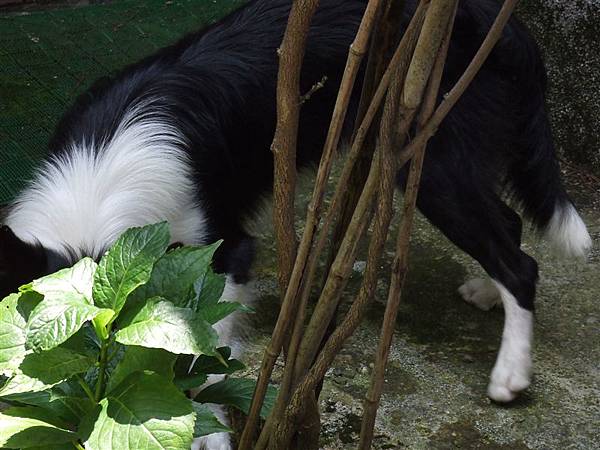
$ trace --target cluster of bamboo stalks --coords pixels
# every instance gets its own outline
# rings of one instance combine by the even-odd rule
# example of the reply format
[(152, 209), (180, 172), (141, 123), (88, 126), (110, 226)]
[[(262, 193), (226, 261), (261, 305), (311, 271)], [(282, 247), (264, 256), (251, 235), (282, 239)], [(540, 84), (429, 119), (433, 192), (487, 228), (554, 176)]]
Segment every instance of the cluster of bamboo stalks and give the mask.
[[(408, 250), (426, 144), (473, 79), (498, 40), (518, 0), (506, 0), (484, 42), (461, 78), (438, 105), (438, 93), (459, 0), (421, 0), (402, 38), (396, 46), (400, 15), (404, 6), (402, 0), (370, 0), (349, 54), (307, 213), (304, 231), (299, 244), (294, 229), (294, 198), (296, 182), (296, 143), (301, 103), (311, 100), (299, 92), (301, 67), (311, 19), (318, 6), (318, 0), (294, 0), (284, 38), (279, 50), (280, 64), (277, 93), (278, 123), (272, 147), (275, 159), (274, 220), (278, 254), (279, 283), (284, 293), (280, 313), (264, 357), (250, 412), (239, 445), (239, 450), (317, 449), (320, 427), (317, 395), (326, 372), (345, 342), (358, 327), (373, 296), (379, 275), (379, 264), (394, 213), (393, 195), (397, 171), (406, 164), (410, 164), (391, 274), (386, 308), (370, 386), (365, 399), (359, 449), (370, 449), (378, 405), (408, 262)], [(323, 211), (326, 186), (359, 68), (368, 53), (368, 60), (355, 131), (329, 209)], [(361, 285), (349, 310), (334, 330), (330, 330), (342, 292), (352, 271), (359, 244), (371, 224), (372, 230), (369, 243), (367, 263)], [(284, 373), (276, 404), (256, 440), (259, 414), (271, 374), (282, 349), (286, 350)], [(316, 266), (333, 234), (328, 272), (312, 315), (307, 317), (308, 297), (315, 282)], [(416, 131), (409, 141), (410, 130)]]

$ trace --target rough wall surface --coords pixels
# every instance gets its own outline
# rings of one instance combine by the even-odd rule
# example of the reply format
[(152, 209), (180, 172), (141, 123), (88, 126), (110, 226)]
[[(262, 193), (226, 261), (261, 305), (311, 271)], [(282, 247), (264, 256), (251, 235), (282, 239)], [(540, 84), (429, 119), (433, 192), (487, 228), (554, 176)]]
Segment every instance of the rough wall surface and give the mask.
[(548, 102), (558, 149), (561, 156), (596, 175), (600, 174), (600, 0), (522, 0), (519, 9), (519, 16), (529, 27), (538, 40), (545, 56), (549, 79), (549, 89)]

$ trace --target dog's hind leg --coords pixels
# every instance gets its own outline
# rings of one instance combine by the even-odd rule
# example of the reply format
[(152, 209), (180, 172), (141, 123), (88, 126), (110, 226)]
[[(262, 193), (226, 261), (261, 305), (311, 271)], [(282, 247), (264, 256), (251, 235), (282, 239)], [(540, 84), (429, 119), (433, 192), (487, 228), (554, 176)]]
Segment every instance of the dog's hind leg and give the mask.
[[(494, 400), (501, 402), (511, 401), (531, 383), (531, 351), (533, 332), (533, 306), (538, 273), (536, 261), (520, 249), (520, 221), (508, 220), (507, 208), (491, 189), (487, 189), (488, 183), (484, 179), (479, 180), (475, 171), (471, 171), (466, 164), (452, 173), (449, 169), (453, 165), (440, 163), (438, 157), (425, 166), (418, 199), (418, 207), (432, 223), (438, 228), (456, 245), (478, 261), (490, 277), (504, 307), (505, 322), (501, 346), (488, 388), (488, 395)], [(458, 176), (458, 170), (469, 171)]]
[[(458, 292), (466, 302), (482, 310), (487, 311), (497, 306), (502, 305), (501, 293), (491, 278), (476, 278), (467, 281), (458, 288)], [(522, 221), (519, 215), (498, 198), (494, 199), (499, 211), (501, 211), (504, 218), (504, 224), (515, 244), (520, 247), (522, 232)]]

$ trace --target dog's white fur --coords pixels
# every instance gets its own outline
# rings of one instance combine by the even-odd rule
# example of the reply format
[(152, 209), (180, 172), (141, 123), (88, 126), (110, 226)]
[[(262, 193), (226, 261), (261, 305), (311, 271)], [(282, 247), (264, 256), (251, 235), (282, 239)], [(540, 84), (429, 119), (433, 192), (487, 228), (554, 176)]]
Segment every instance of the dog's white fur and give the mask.
[[(128, 228), (163, 221), (169, 221), (172, 241), (190, 245), (202, 243), (205, 235), (205, 215), (197, 200), (189, 163), (183, 147), (185, 143), (168, 119), (142, 113), (151, 109), (147, 103), (132, 110), (127, 114), (111, 139), (96, 148), (85, 142), (72, 143), (72, 147), (40, 169), (30, 187), (21, 194), (6, 220), (6, 224), (25, 242), (40, 244), (69, 258), (77, 259), (85, 255), (98, 257)], [(214, 325), (220, 339), (219, 344), (232, 347), (232, 357), (237, 358), (241, 355), (241, 343), (237, 333), (241, 320), (237, 312)], [(217, 433), (194, 440), (193, 449), (228, 450), (232, 448), (229, 433)], [(250, 298), (244, 285), (236, 284), (229, 276), (221, 299), (249, 304)], [(221, 405), (210, 405), (218, 419), (228, 425), (226, 410)], [(214, 376), (207, 384), (219, 381), (222, 377)]]
[(592, 240), (586, 227), (583, 221), (571, 203), (567, 203), (556, 207), (555, 211), (545, 231), (545, 236), (561, 255), (572, 257), (585, 257), (592, 248)]
[[(238, 311), (234, 313), (220, 321), (214, 326), (219, 336), (219, 345), (224, 346), (229, 346), (231, 349), (231, 356), (238, 359), (242, 354), (244, 335), (244, 320)], [(215, 433), (204, 437), (194, 439), (192, 450), (228, 450), (233, 449), (229, 433)], [(248, 285), (236, 284), (231, 277), (228, 277), (224, 291), (220, 300), (229, 301), (235, 301), (247, 305), (252, 305), (252, 297)], [(226, 408), (221, 405), (209, 404), (210, 408), (220, 422), (227, 426), (229, 425)], [(197, 389), (193, 389), (191, 393), (193, 398), (202, 388), (220, 381), (225, 377), (221, 375), (211, 375), (206, 383)]]
[(69, 149), (42, 167), (37, 173), (32, 185), (21, 194), (6, 220), (6, 224), (23, 240), (30, 243), (39, 242), (45, 247), (70, 257), (98, 256), (128, 228), (166, 220), (170, 223), (172, 241), (193, 244), (199, 243), (205, 233), (205, 217), (196, 199), (194, 185), (186, 154), (181, 147), (185, 144), (174, 126), (170, 125), (167, 119), (154, 117), (142, 112), (153, 109), (146, 103), (129, 111), (111, 139), (95, 148), (87, 142), (73, 142)]
[(508, 402), (514, 400), (521, 391), (526, 389), (530, 385), (532, 370), (532, 362), (531, 353), (533, 334), (533, 313), (521, 307), (514, 296), (498, 281), (491, 279), (474, 279), (465, 283), (459, 288), (459, 292), (465, 301), (483, 310), (488, 310), (500, 304), (504, 307), (505, 319), (501, 345), (488, 387), (488, 396), (498, 402)]
[(491, 399), (500, 402), (508, 402), (517, 397), (518, 393), (526, 389), (531, 382), (532, 364), (531, 352), (533, 336), (533, 313), (521, 307), (514, 296), (498, 281), (492, 280), (500, 294), (505, 314), (505, 321), (501, 345), (488, 387), (488, 394)]
[(491, 279), (483, 279), (477, 278), (465, 282), (458, 290), (459, 293), (467, 303), (471, 304), (482, 310), (486, 311), (491, 309), (495, 306), (501, 304), (500, 293), (494, 284)]

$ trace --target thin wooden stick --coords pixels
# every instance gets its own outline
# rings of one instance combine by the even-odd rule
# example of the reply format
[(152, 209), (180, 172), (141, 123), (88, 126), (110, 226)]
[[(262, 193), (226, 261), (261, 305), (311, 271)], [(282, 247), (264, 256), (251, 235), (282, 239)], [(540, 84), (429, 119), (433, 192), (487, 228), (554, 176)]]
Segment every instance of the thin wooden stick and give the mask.
[(303, 283), (300, 298), (299, 311), (303, 311), (306, 306), (312, 285), (315, 277), (319, 259), (329, 239), (329, 231), (338, 216), (343, 205), (346, 188), (353, 180), (353, 169), (362, 151), (368, 131), (376, 116), (392, 76), (392, 72), (399, 67), (403, 67), (403, 74), (407, 69), (418, 34), (423, 21), (429, 0), (421, 0), (418, 7), (379, 84), (371, 102), (356, 133), (355, 139), (347, 157), (328, 211), (318, 237), (316, 245), (310, 255), (303, 277)]
[[(306, 378), (311, 381), (304, 380), (302, 384), (309, 383), (302, 387), (303, 391), (307, 392), (315, 387), (333, 361), (346, 339), (350, 337), (361, 321), (366, 307), (372, 297), (373, 291), (377, 278), (378, 266), (376, 261), (378, 252), (375, 248), (379, 245), (377, 240), (381, 238), (385, 239), (385, 233), (377, 233), (377, 229), (384, 228), (386, 209), (379, 205), (375, 215), (374, 237), (369, 248), (369, 256), (362, 284), (359, 292), (344, 320), (327, 341)], [(402, 84), (420, 31), (426, 9), (421, 8), (414, 16), (414, 26), (409, 27), (406, 32), (406, 45), (401, 45), (406, 54), (399, 66), (396, 67), (397, 73), (392, 79), (396, 79)], [(382, 169), (386, 168), (387, 173), (382, 175), (381, 180), (385, 180), (390, 170), (398, 169), (395, 164), (382, 164)], [(410, 124), (410, 120), (403, 121), (407, 131)], [(398, 142), (389, 148), (400, 147), (403, 142)], [(385, 198), (380, 196), (378, 204), (384, 203)], [(393, 184), (387, 192), (393, 195)], [(428, 1), (422, 1), (420, 5), (425, 5)]]
[[(390, 83), (393, 73), (400, 67), (407, 67), (410, 60), (410, 53), (407, 58), (407, 49), (410, 44), (415, 29), (419, 29), (425, 14), (429, 0), (421, 2), (394, 55), (382, 79), (360, 127), (359, 127), (341, 175), (328, 212), (323, 225), (315, 248), (311, 254), (305, 277), (308, 286), (312, 285), (316, 271), (318, 259), (322, 252), (328, 240), (328, 233), (336, 217), (339, 213), (344, 189), (351, 181), (352, 168), (358, 157), (370, 126), (373, 120)], [(329, 286), (327, 281), (321, 294), (311, 321), (308, 326), (298, 357), (300, 360), (296, 365), (294, 379), (299, 380), (306, 373), (313, 360), (319, 345), (338, 302), (340, 294), (352, 265), (347, 262), (352, 260), (356, 252), (351, 251), (351, 244), (357, 244), (361, 235), (356, 228), (352, 229), (349, 225), (345, 238), (346, 246), (342, 245), (340, 250), (345, 249), (345, 253), (339, 252), (328, 276)], [(373, 203), (374, 193), (365, 187), (361, 196), (362, 200), (358, 202), (353, 221), (356, 225), (357, 214), (366, 217), (366, 207)], [(306, 304), (309, 292), (307, 286), (306, 291), (302, 292), (301, 304)], [(372, 176), (379, 176), (376, 172)]]
[[(300, 76), (310, 24), (319, 2), (318, 0), (298, 0), (293, 2), (282, 43), (278, 52), (280, 59), (277, 89), (277, 125), (272, 147), (274, 155), (274, 230), (277, 242), (278, 260), (278, 276), (280, 288), (284, 290), (288, 286), (296, 254), (296, 235), (294, 229), (294, 202), (296, 179), (296, 148), (301, 101), (300, 84)], [(251, 406), (249, 417), (241, 437), (239, 449), (250, 449), (261, 406), (267, 388), (268, 376), (263, 378), (262, 384), (258, 384), (255, 393), (256, 400)], [(274, 362), (277, 357), (281, 343), (277, 347), (266, 350), (265, 360)], [(291, 311), (282, 307), (282, 313), (291, 317)]]
[[(405, 56), (404, 61), (393, 75), (383, 114), (378, 148), (383, 152), (371, 167), (371, 174), (375, 169), (374, 164), (379, 164), (381, 176), (379, 186), (379, 195), (378, 208), (375, 217), (374, 233), (369, 248), (368, 263), (358, 296), (344, 320), (327, 341), (315, 363), (294, 393), (286, 413), (286, 420), (293, 422), (302, 411), (305, 400), (323, 376), (344, 342), (353, 332), (361, 321), (366, 306), (372, 297), (378, 276), (379, 260), (383, 251), (392, 214), (392, 202), (397, 166), (392, 162), (395, 149), (402, 143), (397, 142), (396, 124), (397, 118), (401, 117), (400, 123), (404, 132), (399, 135), (403, 139), (411, 124), (416, 109), (398, 111), (398, 106), (409, 61), (419, 32), (418, 28), (412, 27), (406, 35), (408, 52)], [(284, 440), (287, 431), (283, 428), (278, 430), (278, 435)], [(416, 17), (414, 22), (420, 26), (423, 21)]]
[[(386, 0), (380, 9), (380, 16), (370, 45), (369, 56), (365, 73), (359, 105), (356, 117), (353, 138), (363, 120), (380, 81), (390, 63), (391, 58), (399, 40), (399, 36), (401, 19), (405, 8), (405, 0)], [(351, 178), (353, 182), (344, 189), (340, 212), (336, 219), (325, 261), (324, 273), (326, 277), (335, 257), (352, 216), (357, 202), (369, 172), (379, 131), (371, 127), (364, 144), (361, 149), (360, 156), (352, 168)], [(374, 120), (379, 123), (380, 118)]]
[[(248, 426), (254, 428), (266, 391), (266, 387), (276, 359), (281, 347), (296, 307), (296, 298), (309, 252), (313, 244), (314, 234), (317, 228), (327, 180), (330, 172), (333, 156), (339, 142), (343, 125), (356, 78), (363, 58), (367, 48), (374, 21), (380, 4), (380, 0), (370, 0), (364, 14), (355, 39), (350, 48), (346, 66), (334, 110), (330, 127), (324, 147), (312, 198), (308, 208), (304, 232), (296, 259), (291, 274), (287, 280), (280, 279), (280, 284), (283, 288), (281, 281), (286, 281), (286, 289), (281, 311), (269, 347), (266, 351), (251, 408), (247, 426), (244, 430), (240, 444), (240, 449), (245, 449), (249, 444), (248, 436), (250, 432)], [(283, 392), (283, 399), (287, 398), (287, 393)], [(280, 74), (283, 69), (280, 65)], [(293, 8), (291, 14), (295, 12)]]
[[(507, 3), (505, 3), (505, 8), (507, 4), (508, 3), (517, 3), (515, 2), (510, 2), (510, 0), (507, 0)], [(380, 85), (380, 86), (385, 84), (383, 81), (382, 82)], [(452, 96), (449, 96), (450, 99), (452, 99)], [(459, 98), (457, 98), (453, 100), (455, 101)], [(430, 124), (431, 124), (431, 121), (427, 123)], [(376, 111), (373, 114), (374, 117)], [(364, 122), (368, 122), (366, 119)], [(436, 127), (438, 126), (434, 126), (434, 130)], [(512, 6), (514, 9), (514, 4)], [(372, 103), (377, 103), (375, 102), (374, 102)], [(430, 126), (432, 125), (428, 125)], [(504, 10), (504, 7), (503, 8)], [(498, 19), (497, 20), (498, 22)], [(484, 42), (485, 44), (485, 41)], [(490, 49), (491, 51), (491, 48)], [(451, 93), (452, 95), (452, 92)], [(435, 118), (435, 115), (434, 116)], [(368, 130), (368, 127), (367, 128)]]
[[(419, 185), (425, 151), (424, 146), (415, 155), (411, 163), (406, 189), (403, 213), (397, 240), (396, 253), (392, 269), (392, 276), (381, 335), (376, 355), (376, 359), (370, 387), (365, 401), (359, 446), (359, 450), (365, 450), (371, 447), (376, 416), (382, 389), (385, 371), (392, 339), (408, 262), (408, 253)], [(422, 127), (434, 111), (441, 82), (444, 65), (447, 55), (458, 4), (458, 0), (451, 0), (448, 5), (451, 9), (450, 17), (438, 17), (438, 30), (442, 30), (442, 20), (446, 21), (444, 37), (436, 58), (432, 58), (430, 53), (421, 54), (421, 58), (428, 58), (435, 61), (428, 85), (426, 94), (418, 120), (418, 127)], [(403, 101), (409, 103), (416, 104), (420, 103), (419, 93), (420, 87), (412, 90), (405, 90)], [(409, 96), (417, 94), (414, 99)], [(430, 47), (427, 52), (433, 51)]]
[[(418, 34), (418, 29), (412, 28), (407, 33), (409, 55), (404, 59), (405, 63), (395, 67), (384, 109), (378, 148), (382, 150), (376, 154), (368, 176), (367, 189), (371, 188), (370, 181), (374, 180), (374, 176), (380, 173), (377, 189), (379, 193), (378, 207), (375, 216), (374, 234), (370, 244), (367, 268), (357, 303), (366, 304), (373, 294), (377, 279), (378, 263), (383, 251), (392, 214), (392, 207), (396, 170), (394, 151), (399, 145), (394, 141), (396, 137), (396, 124), (401, 92), (408, 65)], [(303, 416), (308, 402), (313, 398), (315, 389), (344, 341), (356, 327), (350, 328), (345, 320), (342, 334), (338, 328), (327, 341), (317, 360), (317, 367), (313, 367), (296, 390), (285, 413), (285, 420), (279, 422), (276, 431), (272, 434), (276, 440), (271, 448), (287, 448), (291, 441), (294, 425)], [(401, 120), (407, 132), (412, 121), (413, 115), (406, 115)], [(416, 23), (421, 22), (417, 16)]]
[(277, 125), (271, 149), (274, 155), (274, 228), (277, 245), (279, 285), (283, 291), (288, 284), (296, 253), (296, 235), (294, 231), (294, 201), (296, 181), (296, 148), (301, 100), (300, 85), (300, 76), (311, 19), (318, 5), (318, 0), (300, 0), (293, 3), (285, 33), (278, 54), (280, 59), (277, 88)]
[(411, 158), (417, 149), (422, 147), (435, 133), (443, 120), (451, 110), (475, 77), (498, 41), (502, 35), (502, 32), (517, 4), (520, 0), (505, 0), (501, 9), (487, 35), (476, 54), (462, 76), (440, 104), (431, 118), (405, 149), (405, 157)]

